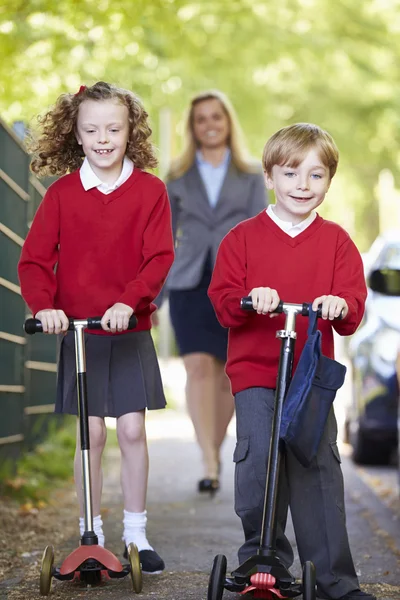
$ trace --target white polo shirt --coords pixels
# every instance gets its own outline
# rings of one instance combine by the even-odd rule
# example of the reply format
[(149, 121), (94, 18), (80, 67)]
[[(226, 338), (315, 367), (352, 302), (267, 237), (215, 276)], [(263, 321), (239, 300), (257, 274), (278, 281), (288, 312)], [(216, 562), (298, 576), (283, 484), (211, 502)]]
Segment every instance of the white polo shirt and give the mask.
[(280, 228), (291, 237), (294, 238), (305, 230), (315, 219), (317, 215), (315, 210), (312, 211), (308, 218), (307, 218), (298, 224), (294, 224), (290, 222), (280, 219), (275, 213), (272, 205), (268, 205), (266, 212), (270, 217), (278, 226)]
[(112, 184), (102, 182), (94, 172), (87, 158), (85, 158), (80, 169), (80, 176), (83, 187), (87, 191), (92, 188), (96, 188), (104, 194), (109, 194), (122, 185), (131, 175), (134, 169), (134, 163), (125, 155), (121, 173), (117, 180)]

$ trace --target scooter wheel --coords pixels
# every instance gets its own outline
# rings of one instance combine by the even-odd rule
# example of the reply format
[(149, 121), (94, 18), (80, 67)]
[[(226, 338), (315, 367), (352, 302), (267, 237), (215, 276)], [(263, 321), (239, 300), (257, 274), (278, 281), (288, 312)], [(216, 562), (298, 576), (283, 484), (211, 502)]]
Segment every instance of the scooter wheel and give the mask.
[(142, 590), (142, 573), (139, 554), (137, 547), (134, 543), (130, 543), (127, 548), (128, 558), (130, 566), (130, 572), (133, 589), (135, 593), (139, 594)]
[(43, 553), (41, 564), (40, 577), (40, 594), (43, 596), (47, 596), (50, 592), (52, 576), (53, 572), (54, 554), (54, 550), (53, 546), (49, 545), (45, 549)]
[(223, 595), (227, 566), (227, 560), (225, 555), (217, 555), (214, 559), (212, 570), (210, 576), (208, 590), (207, 600), (221, 600)]
[(310, 561), (306, 561), (303, 566), (302, 589), (303, 596), (303, 600), (316, 600), (316, 573), (314, 564)]

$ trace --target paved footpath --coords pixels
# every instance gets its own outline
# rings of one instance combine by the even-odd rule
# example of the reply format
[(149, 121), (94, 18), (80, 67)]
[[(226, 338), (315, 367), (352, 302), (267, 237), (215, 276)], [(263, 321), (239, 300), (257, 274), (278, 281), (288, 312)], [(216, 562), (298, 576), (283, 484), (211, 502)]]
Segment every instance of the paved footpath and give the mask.
[[(192, 426), (184, 411), (180, 396), (177, 409), (149, 413), (147, 426), (151, 467), (150, 472), (148, 502), (148, 532), (150, 541), (166, 561), (166, 571), (160, 576), (144, 576), (143, 593), (139, 596), (133, 594), (129, 578), (108, 583), (103, 586), (87, 590), (68, 583), (54, 582), (50, 597), (65, 600), (82, 598), (126, 600), (136, 598), (143, 600), (206, 600), (208, 576), (215, 554), (223, 553), (227, 556), (229, 571), (237, 566), (236, 551), (242, 540), (240, 523), (233, 510), (233, 475), (234, 423), (230, 427), (230, 434), (224, 444), (222, 458), (221, 491), (213, 498), (201, 496), (196, 492), (196, 484), (201, 475), (199, 451), (194, 439)], [(377, 594), (381, 600), (400, 600), (400, 523), (395, 511), (389, 509), (357, 473), (349, 459), (345, 457), (343, 463), (347, 490), (346, 495), (349, 536), (359, 577), (365, 588)], [(119, 450), (111, 447), (105, 454), (104, 505), (103, 516), (107, 547), (120, 556), (123, 546), (121, 539), (122, 503), (119, 480)], [(10, 600), (39, 598), (37, 580), (23, 577), (5, 596)], [(76, 538), (68, 540), (62, 548), (56, 547), (56, 564), (60, 562), (76, 545)], [(236, 600), (240, 596), (224, 591), (224, 599)], [(289, 526), (289, 538), (295, 547), (294, 531)], [(292, 571), (298, 577), (299, 566), (297, 561)]]

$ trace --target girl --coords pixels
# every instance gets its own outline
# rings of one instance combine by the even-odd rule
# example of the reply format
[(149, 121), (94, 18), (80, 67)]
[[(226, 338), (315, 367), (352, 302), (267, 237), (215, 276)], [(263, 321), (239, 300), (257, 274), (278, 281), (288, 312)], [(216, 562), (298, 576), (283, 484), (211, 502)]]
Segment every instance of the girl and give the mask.
[[(82, 86), (77, 94), (62, 94), (52, 109), (39, 120), (41, 131), (37, 139), (32, 141), (32, 170), (37, 174), (65, 175), (50, 186), (37, 212), (23, 247), (18, 269), (23, 297), (37, 319), (41, 320), (44, 332), (59, 334), (68, 331), (68, 317), (82, 318), (101, 314), (103, 330), (86, 335), (89, 419), (94, 526), (100, 544), (104, 545), (100, 507), (102, 484), (101, 459), (106, 440), (105, 416), (116, 417), (118, 440), (121, 452), (121, 482), (124, 502), (123, 537), (126, 546), (132, 542), (138, 546), (143, 572), (161, 572), (165, 564), (148, 542), (146, 535), (146, 497), (148, 473), (148, 457), (145, 427), (145, 409), (162, 409), (166, 404), (157, 360), (150, 332), (150, 315), (156, 308), (151, 302), (159, 293), (173, 260), (173, 247), (170, 208), (164, 183), (143, 169), (155, 167), (157, 163), (149, 137), (151, 133), (146, 113), (137, 97), (131, 92), (100, 81), (91, 87)], [(73, 332), (60, 336), (57, 387), (56, 412), (77, 414)], [(77, 494), (81, 510), (80, 529), (82, 535), (84, 527), (81, 481), (79, 426), (74, 468)], [(134, 311), (139, 323), (133, 332), (127, 332), (128, 320)]]
[(231, 103), (224, 94), (216, 90), (195, 96), (191, 102), (186, 124), (186, 145), (184, 151), (173, 163), (169, 173), (167, 187), (172, 209), (174, 234), (176, 238), (176, 258), (166, 285), (169, 290), (170, 314), (178, 345), (187, 373), (186, 397), (189, 412), (203, 456), (204, 478), (197, 483), (199, 492), (214, 492), (219, 489), (220, 451), (234, 408), (229, 382), (224, 371), (226, 359), (228, 331), (219, 325), (207, 295), (207, 291), (219, 243), (232, 227), (242, 220), (254, 216), (266, 207), (267, 197), (261, 170), (249, 161), (238, 121)]

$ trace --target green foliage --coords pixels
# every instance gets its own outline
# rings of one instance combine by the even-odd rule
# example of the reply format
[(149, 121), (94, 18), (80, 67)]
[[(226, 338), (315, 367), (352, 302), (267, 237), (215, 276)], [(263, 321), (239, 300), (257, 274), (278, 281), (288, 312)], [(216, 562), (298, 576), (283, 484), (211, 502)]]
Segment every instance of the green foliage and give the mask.
[(73, 468), (73, 460), (75, 449), (75, 433), (76, 429), (75, 418), (67, 421), (61, 429), (51, 431), (45, 441), (37, 446), (34, 451), (26, 453), (19, 459), (15, 474), (10, 474), (9, 466), (3, 465), (0, 471), (1, 484), (0, 489), (2, 494), (16, 499), (22, 503), (41, 503), (46, 502), (53, 487), (61, 486), (67, 481), (72, 482)]
[[(53, 489), (67, 485), (73, 485), (73, 464), (76, 441), (76, 417), (65, 415), (63, 427), (55, 425), (51, 427), (45, 440), (39, 444), (30, 452), (26, 452), (18, 461), (15, 469), (12, 461), (4, 461), (0, 467), (0, 494), (17, 500), (22, 504), (26, 503), (39, 506), (46, 503)], [(107, 429), (107, 445), (116, 446), (118, 442), (115, 429)]]
[(339, 180), (340, 197), (329, 194), (332, 201), (326, 212), (357, 233), (360, 246), (363, 251), (379, 231), (378, 208), (374, 190), (382, 168), (390, 169), (398, 178), (400, 159), (399, 151), (400, 45), (400, 5), (398, 0), (280, 0), (204, 0), (200, 2), (176, 0), (62, 0), (54, 4), (47, 0), (4, 1), (0, 9), (0, 113), (10, 122), (19, 119), (28, 121), (54, 101), (59, 93), (78, 90), (81, 83), (90, 84), (99, 79), (109, 80), (134, 90), (141, 96), (152, 119), (157, 140), (159, 110), (166, 107), (173, 112), (173, 152), (179, 151), (178, 139), (182, 128), (182, 115), (191, 94), (210, 87), (220, 88), (230, 96), (238, 112), (253, 154), (259, 158), (267, 137), (277, 129), (291, 122), (302, 121), (316, 122), (331, 132), (341, 149)]

